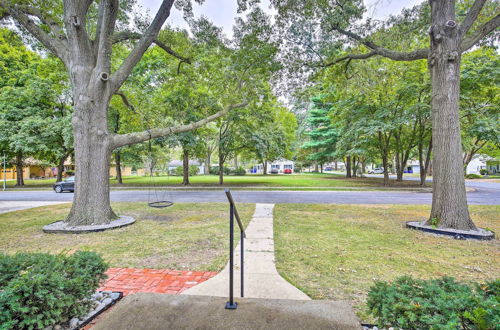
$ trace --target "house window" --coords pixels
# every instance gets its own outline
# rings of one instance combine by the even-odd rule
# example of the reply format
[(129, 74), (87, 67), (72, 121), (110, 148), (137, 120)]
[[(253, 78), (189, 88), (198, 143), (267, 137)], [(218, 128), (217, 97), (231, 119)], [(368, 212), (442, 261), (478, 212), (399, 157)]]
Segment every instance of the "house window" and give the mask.
[(292, 169), (292, 165), (290, 164), (286, 165), (284, 165), (284, 169)]

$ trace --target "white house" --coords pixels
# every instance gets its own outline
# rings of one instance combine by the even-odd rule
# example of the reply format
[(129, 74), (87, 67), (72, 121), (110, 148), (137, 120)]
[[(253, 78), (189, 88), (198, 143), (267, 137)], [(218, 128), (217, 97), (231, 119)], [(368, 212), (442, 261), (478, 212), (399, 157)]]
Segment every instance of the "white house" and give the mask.
[(489, 174), (495, 174), (500, 173), (500, 162), (492, 157), (485, 155), (475, 155), (467, 166), (466, 169), (466, 174), (476, 174), (480, 175), (481, 170), (487, 170)]
[[(281, 160), (270, 163), (267, 164), (267, 173), (271, 173), (273, 169), (274, 170), (277, 170), (280, 174), (284, 173), (285, 168), (286, 169), (290, 169), (294, 174), (294, 162), (289, 160)], [(264, 168), (263, 164), (256, 164), (251, 168), (249, 172), (255, 174), (263, 174)]]
[(409, 160), (407, 164), (404, 172), (407, 173), (420, 173), (420, 166), (418, 160)]
[[(176, 169), (178, 167), (182, 167), (183, 165), (183, 161), (179, 160), (174, 160), (168, 163), (168, 170), (169, 172)], [(193, 166), (192, 165), (198, 166), (199, 170), (198, 174), (204, 175), (205, 173), (204, 168), (204, 164), (199, 162), (200, 161), (193, 160), (189, 160), (189, 166)]]

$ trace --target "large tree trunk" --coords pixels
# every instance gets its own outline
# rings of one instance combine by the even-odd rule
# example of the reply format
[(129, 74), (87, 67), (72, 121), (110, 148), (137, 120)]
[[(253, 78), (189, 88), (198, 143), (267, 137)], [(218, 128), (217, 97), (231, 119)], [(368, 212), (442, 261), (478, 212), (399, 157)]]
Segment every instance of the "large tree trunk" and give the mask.
[(345, 164), (346, 168), (346, 178), (350, 178), (352, 177), (351, 170), (351, 158), (352, 157), (348, 156), (347, 155)]
[(423, 187), (427, 186), (426, 185), (426, 181), (427, 173), (429, 168), (432, 150), (432, 136), (429, 142), (426, 155), (424, 161), (423, 152), (423, 143), (419, 141), (418, 147), (419, 145), (419, 157), (420, 177), (420, 185)]
[(59, 159), (58, 165), (57, 168), (57, 182), (63, 181), (62, 180), (62, 179), (64, 171), (64, 163), (71, 153), (71, 151), (70, 151), (67, 153)]
[(62, 181), (62, 179), (64, 168), (64, 163), (66, 159), (66, 157), (61, 157), (59, 160), (57, 167), (57, 176), (56, 181), (58, 182)]
[(121, 169), (121, 156), (120, 151), (116, 151), (115, 153), (115, 157), (116, 175), (117, 183), (119, 184), (123, 184), (122, 174)]
[(468, 209), (463, 171), (459, 115), (460, 62), (461, 58), (460, 40), (457, 25), (455, 21), (455, 1), (437, 1), (430, 1), (432, 26), (430, 31), (431, 43), (431, 54), (429, 58), (429, 65), (432, 82), (432, 99), (431, 103), (432, 113), (433, 157), (433, 192), (432, 209), (428, 223), (433, 219), (438, 219), (438, 227), (465, 230), (477, 229), (470, 218)]
[(211, 155), (212, 154), (211, 150), (207, 149), (205, 161), (205, 165), (204, 172), (205, 175), (209, 175), (210, 173)]
[(357, 157), (355, 156), (353, 156), (352, 161), (352, 177), (356, 178), (357, 176)]
[(382, 155), (383, 173), (384, 177), (383, 184), (384, 186), (388, 186), (389, 185), (389, 181), (388, 164), (388, 156), (386, 152), (383, 152)]
[(20, 152), (19, 151), (16, 155), (16, 186), (21, 187), (25, 186), (24, 185), (23, 169), (24, 165), (23, 158), (23, 154)]
[(219, 185), (223, 185), (224, 181), (224, 173), (223, 168), (224, 170), (224, 159), (223, 154), (222, 156), (219, 150)]
[[(110, 205), (109, 182), (109, 171), (112, 149), (108, 132), (106, 117), (108, 99), (96, 90), (93, 96), (80, 96), (80, 101), (76, 103), (72, 121), (73, 125), (75, 162), (75, 192), (72, 207), (66, 221), (71, 225), (95, 225), (108, 223), (117, 218)], [(103, 103), (96, 104), (95, 100), (99, 100)]]
[(267, 175), (267, 170), (268, 164), (267, 160), (265, 160), (262, 162), (263, 166), (263, 174), (266, 175)]
[(182, 184), (184, 185), (188, 185), (190, 184), (189, 179), (189, 154), (187, 149), (183, 149), (183, 179)]

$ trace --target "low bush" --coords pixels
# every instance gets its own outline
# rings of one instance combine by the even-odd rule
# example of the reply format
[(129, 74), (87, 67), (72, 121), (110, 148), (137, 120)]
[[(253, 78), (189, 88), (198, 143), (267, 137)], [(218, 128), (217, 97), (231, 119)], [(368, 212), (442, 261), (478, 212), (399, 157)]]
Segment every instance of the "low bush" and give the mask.
[(408, 276), (397, 278), (393, 283), (378, 281), (370, 290), (367, 301), (367, 305), (371, 314), (378, 318), (379, 327), (392, 327), (406, 329), (497, 329), (500, 322), (500, 279), (481, 285), (475, 283), (471, 284), (460, 283), (449, 277), (443, 277), (438, 279), (426, 280), (414, 279)]
[[(219, 173), (219, 166), (212, 166), (210, 169), (209, 173), (213, 175), (218, 175)], [(229, 168), (224, 166), (223, 169), (223, 174), (225, 175), (229, 175), (231, 171)]]
[[(195, 165), (190, 165), (188, 170), (189, 176), (193, 176), (199, 174), (199, 167)], [(174, 171), (174, 175), (179, 176), (183, 176), (183, 166), (177, 166)]]
[(488, 173), (489, 172), (485, 169), (480, 169), (480, 174), (483, 175), (487, 175)]
[(242, 167), (241, 166), (237, 168), (236, 169), (231, 171), (231, 175), (240, 176), (246, 175), (246, 170)]
[(477, 179), (481, 178), (481, 176), (477, 174), (467, 174), (465, 177), (468, 179)]
[(73, 317), (80, 317), (89, 311), (91, 307), (90, 297), (99, 286), (100, 281), (106, 278), (105, 272), (108, 266), (97, 253), (78, 251), (71, 255), (59, 254), (60, 255), (19, 253), (14, 255), (0, 255), (0, 329), (42, 329), (52, 325), (66, 323)]

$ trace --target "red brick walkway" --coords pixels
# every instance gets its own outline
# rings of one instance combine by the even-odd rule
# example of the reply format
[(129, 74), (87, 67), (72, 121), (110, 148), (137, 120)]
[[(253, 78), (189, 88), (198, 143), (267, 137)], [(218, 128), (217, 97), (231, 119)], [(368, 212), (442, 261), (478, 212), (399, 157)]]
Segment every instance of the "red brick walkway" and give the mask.
[(216, 275), (216, 272), (207, 272), (181, 271), (161, 269), (145, 269), (123, 268), (111, 268), (106, 272), (108, 278), (103, 286), (97, 290), (103, 290), (120, 291), (125, 295), (140, 292), (148, 292), (172, 294), (178, 294), (191, 287), (203, 282)]

